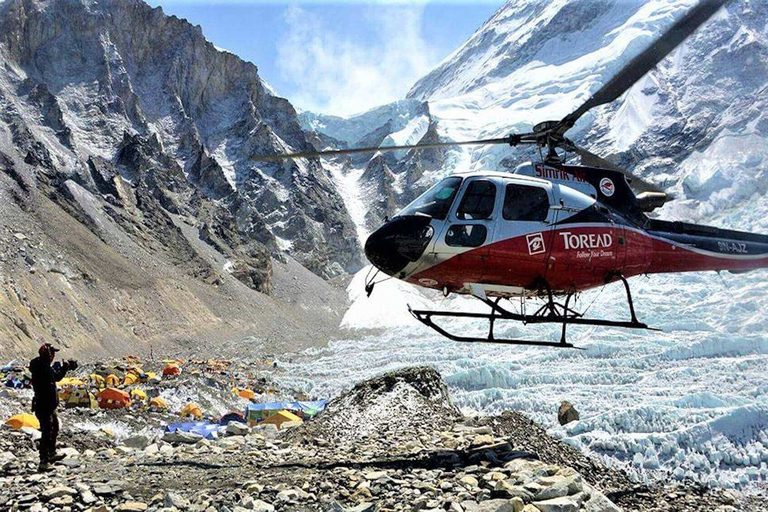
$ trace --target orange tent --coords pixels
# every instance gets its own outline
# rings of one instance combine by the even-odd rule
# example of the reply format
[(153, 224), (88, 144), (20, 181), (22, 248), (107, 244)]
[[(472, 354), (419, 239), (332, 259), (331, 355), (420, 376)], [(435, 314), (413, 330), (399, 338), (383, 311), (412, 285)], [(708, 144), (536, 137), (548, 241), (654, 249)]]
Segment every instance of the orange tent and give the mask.
[(252, 390), (243, 388), (233, 388), (233, 392), (240, 397), (246, 399), (250, 400), (256, 398), (256, 394)]
[(128, 407), (131, 405), (131, 399), (129, 394), (123, 391), (113, 388), (107, 388), (98, 394), (97, 399), (99, 406), (104, 409), (118, 409)]
[(39, 430), (40, 426), (39, 422), (35, 416), (30, 414), (23, 413), (10, 417), (5, 423), (5, 425), (10, 427), (14, 430), (18, 430), (25, 426), (34, 428)]
[(162, 374), (168, 376), (173, 376), (178, 375), (182, 372), (179, 366), (174, 364), (170, 364), (164, 368)]

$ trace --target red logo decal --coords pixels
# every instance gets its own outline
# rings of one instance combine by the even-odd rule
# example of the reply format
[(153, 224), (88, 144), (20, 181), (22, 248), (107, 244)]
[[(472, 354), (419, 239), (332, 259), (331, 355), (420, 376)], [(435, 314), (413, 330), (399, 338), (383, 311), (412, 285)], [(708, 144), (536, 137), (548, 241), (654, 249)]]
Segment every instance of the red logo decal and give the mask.
[(545, 252), (545, 246), (544, 239), (542, 233), (535, 233), (526, 236), (528, 251), (530, 255), (540, 254)]

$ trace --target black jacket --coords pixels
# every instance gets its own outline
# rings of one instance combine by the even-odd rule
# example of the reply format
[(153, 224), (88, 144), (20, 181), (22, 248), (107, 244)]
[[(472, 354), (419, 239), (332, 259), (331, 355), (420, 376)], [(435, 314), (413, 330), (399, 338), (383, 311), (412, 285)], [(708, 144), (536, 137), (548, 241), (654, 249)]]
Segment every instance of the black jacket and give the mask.
[(46, 413), (53, 412), (59, 404), (56, 383), (64, 377), (68, 369), (67, 362), (56, 366), (55, 368), (47, 361), (37, 357), (30, 362), (30, 370), (32, 377), (32, 384), (34, 392), (33, 407), (33, 411), (40, 413)]

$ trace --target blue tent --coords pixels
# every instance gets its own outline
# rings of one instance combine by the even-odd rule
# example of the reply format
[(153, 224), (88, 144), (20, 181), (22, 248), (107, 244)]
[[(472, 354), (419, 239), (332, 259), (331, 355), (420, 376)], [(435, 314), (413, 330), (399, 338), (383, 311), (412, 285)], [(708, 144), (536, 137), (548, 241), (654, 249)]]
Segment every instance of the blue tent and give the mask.
[(206, 439), (215, 439), (222, 430), (223, 430), (221, 425), (207, 422), (187, 422), (183, 423), (170, 424), (164, 429), (168, 432), (186, 432), (200, 435)]

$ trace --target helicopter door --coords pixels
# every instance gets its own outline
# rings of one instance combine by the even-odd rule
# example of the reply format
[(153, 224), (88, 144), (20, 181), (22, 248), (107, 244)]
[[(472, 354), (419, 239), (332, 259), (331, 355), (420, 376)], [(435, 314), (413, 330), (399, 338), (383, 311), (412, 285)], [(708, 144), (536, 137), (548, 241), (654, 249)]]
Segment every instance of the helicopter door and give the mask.
[(551, 249), (552, 224), (554, 212), (551, 208), (551, 192), (546, 185), (523, 184), (515, 182), (505, 181), (501, 214), (497, 220), (494, 241), (489, 250), (489, 263), (485, 277), (486, 282), (509, 288), (507, 292), (515, 294), (523, 293), (525, 288), (531, 288), (545, 274), (546, 260)]
[(498, 187), (492, 180), (483, 178), (465, 180), (464, 189), (455, 211), (449, 216), (445, 230), (435, 245), (435, 254), (439, 260), (448, 261), (448, 265), (444, 267), (447, 274), (441, 277), (446, 286), (458, 288), (462, 288), (469, 284), (481, 282), (487, 260), (488, 249), (487, 244), (491, 241), (493, 234), (493, 218), (496, 207)]

